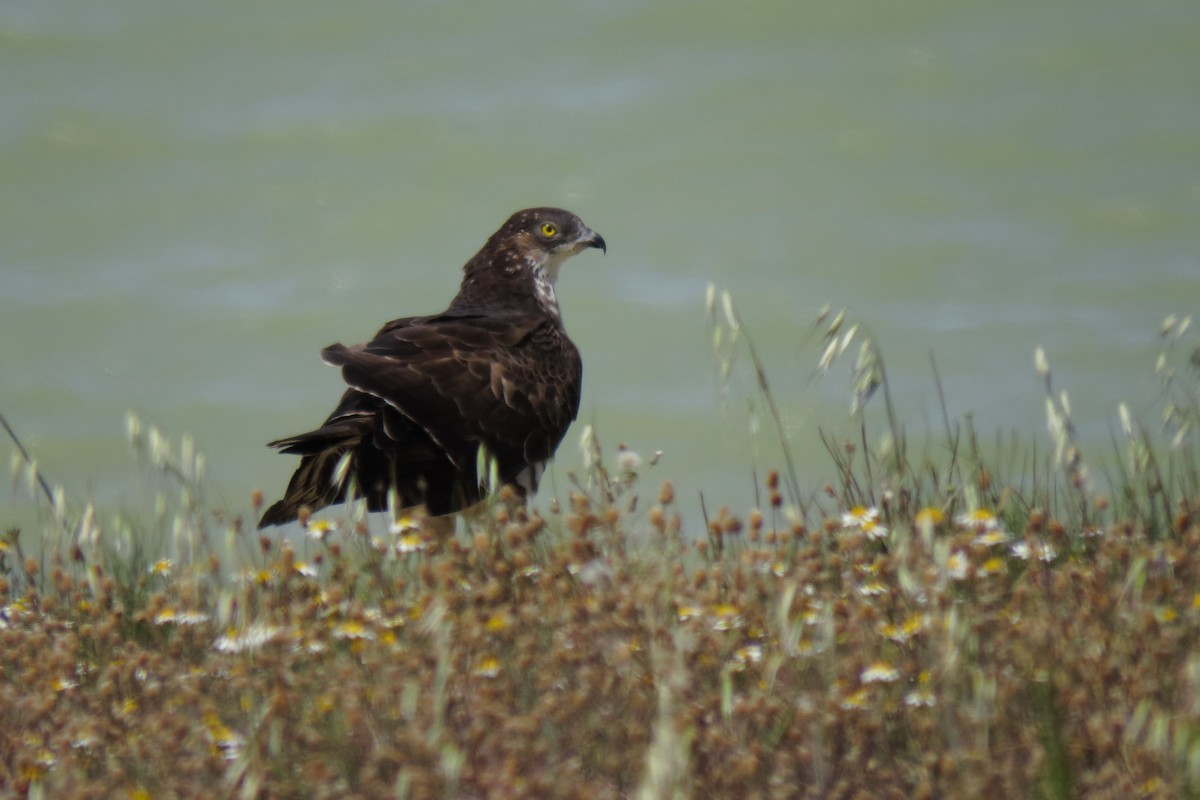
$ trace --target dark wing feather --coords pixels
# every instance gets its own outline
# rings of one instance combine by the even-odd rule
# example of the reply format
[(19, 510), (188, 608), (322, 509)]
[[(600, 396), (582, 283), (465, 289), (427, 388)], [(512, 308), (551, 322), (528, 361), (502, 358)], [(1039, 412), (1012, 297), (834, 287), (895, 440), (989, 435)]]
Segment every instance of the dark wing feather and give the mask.
[(460, 469), (474, 468), (478, 444), (483, 443), (500, 463), (502, 479), (509, 480), (526, 465), (549, 458), (578, 411), (581, 369), (578, 352), (558, 327), (541, 315), (513, 313), (485, 315), (445, 315), (389, 324), (369, 344), (352, 347), (334, 345), (321, 353), (326, 362), (341, 367), (347, 385), (380, 399), (428, 434)]
[(388, 487), (395, 489), (403, 506), (425, 503), (434, 514), (453, 512), (481, 498), (476, 469), (478, 449), (482, 444), (497, 462), (501, 481), (512, 482), (525, 467), (549, 459), (579, 410), (581, 367), (578, 352), (558, 326), (542, 316), (519, 313), (481, 315), (448, 313), (440, 316), (403, 319), (388, 324), (365, 346), (332, 345), (321, 353), (326, 362), (340, 367), (349, 389), (321, 429), (274, 442), (270, 445), (303, 457), (283, 499), (266, 510), (259, 527), (294, 520), (301, 506), (317, 509), (346, 499), (347, 483), (334, 484), (334, 470), (345, 453), (351, 452), (351, 475), (372, 511), (386, 508)]

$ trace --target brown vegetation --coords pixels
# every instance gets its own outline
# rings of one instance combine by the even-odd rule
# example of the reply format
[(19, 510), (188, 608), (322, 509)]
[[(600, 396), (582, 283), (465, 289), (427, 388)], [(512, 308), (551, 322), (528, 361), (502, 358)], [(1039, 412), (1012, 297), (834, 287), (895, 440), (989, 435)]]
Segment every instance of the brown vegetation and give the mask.
[(430, 533), (420, 518), (402, 517), (388, 527), (359, 513), (337, 528), (310, 519), (301, 539), (256, 538), (241, 521), (216, 518), (203, 507), (203, 464), (189, 446), (176, 458), (158, 434), (132, 423), (133, 439), (180, 495), (161, 503), (151, 532), (100, 526), (87, 508), (70, 524), (61, 497), (37, 551), (12, 530), (0, 550), (0, 794), (51, 797), (717, 797), (760, 798), (1189, 797), (1200, 787), (1200, 498), (1194, 432), (1158, 458), (1146, 437), (1132, 430), (1129, 457), (1110, 493), (1096, 491), (1071, 449), (1068, 413), (1054, 463), (1038, 479), (983, 460), (966, 430), (939, 464), (917, 464), (843, 444), (834, 449), (837, 479), (801, 503), (789, 474), (768, 474), (758, 505), (740, 511), (681, 509), (669, 483), (637, 501), (639, 459), (623, 452), (610, 475), (593, 436), (590, 469), (563, 507), (540, 516), (504, 495), (450, 539)]

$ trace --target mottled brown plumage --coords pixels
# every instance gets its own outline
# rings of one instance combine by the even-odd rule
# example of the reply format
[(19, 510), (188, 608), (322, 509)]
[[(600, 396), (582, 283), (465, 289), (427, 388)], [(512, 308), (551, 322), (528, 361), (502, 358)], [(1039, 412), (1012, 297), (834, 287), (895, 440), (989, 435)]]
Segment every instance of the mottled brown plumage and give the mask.
[[(515, 213), (465, 266), (461, 288), (447, 310), (438, 315), (400, 319), (386, 324), (370, 343), (348, 347), (337, 343), (321, 351), (324, 361), (340, 368), (349, 388), (334, 411), (319, 429), (269, 443), (282, 452), (303, 457), (283, 497), (264, 512), (259, 528), (295, 520), (303, 506), (313, 511), (347, 499), (348, 492), (365, 498), (371, 511), (387, 509), (389, 491), (395, 491), (400, 508), (424, 504), (432, 515), (452, 513), (481, 500), (484, 492), (478, 470), (480, 448), (494, 460), (500, 481), (533, 492), (543, 465), (552, 455), (578, 412), (582, 370), (580, 356), (564, 330), (553, 287), (563, 260), (588, 247), (605, 248), (605, 241), (567, 210), (538, 207)], [(337, 469), (344, 456), (349, 468)]]

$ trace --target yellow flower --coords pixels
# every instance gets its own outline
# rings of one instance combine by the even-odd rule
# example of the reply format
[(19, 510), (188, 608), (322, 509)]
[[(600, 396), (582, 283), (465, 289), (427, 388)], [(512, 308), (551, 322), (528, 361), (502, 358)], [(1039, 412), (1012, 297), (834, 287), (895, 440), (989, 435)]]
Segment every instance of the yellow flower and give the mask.
[(177, 625), (198, 625), (208, 620), (208, 615), (202, 612), (188, 611), (182, 611), (168, 607), (157, 614), (154, 619), (154, 623), (158, 625), (174, 624)]
[(858, 590), (862, 595), (869, 596), (881, 595), (887, 592), (887, 587), (884, 583), (877, 581), (872, 581), (859, 587)]
[(306, 535), (317, 540), (324, 541), (328, 534), (338, 529), (338, 523), (326, 520), (310, 520), (306, 530)]
[(906, 642), (927, 627), (928, 619), (926, 615), (921, 613), (913, 613), (900, 624), (882, 623), (879, 627), (879, 631), (884, 637), (901, 644)]
[(993, 557), (986, 560), (977, 570), (977, 574), (981, 576), (988, 576), (1002, 573), (1005, 569), (1005, 562), (1003, 558), (997, 557)]
[(486, 630), (490, 632), (496, 632), (504, 630), (511, 626), (511, 620), (509, 615), (506, 611), (500, 610), (491, 615), (485, 624)]
[(332, 632), (335, 638), (347, 640), (373, 640), (376, 638), (374, 633), (361, 622), (356, 620), (349, 620), (335, 625)]
[(232, 653), (246, 652), (258, 649), (280, 636), (285, 631), (277, 626), (255, 622), (240, 631), (232, 627), (225, 635), (217, 639), (214, 646), (218, 651)]
[(398, 537), (420, 530), (420, 526), (415, 518), (410, 515), (403, 515), (394, 521), (390, 527), (390, 532), (394, 535)]
[(396, 552), (400, 554), (407, 554), (419, 551), (424, 550), (426, 546), (420, 535), (415, 533), (408, 533), (398, 537), (395, 546)]
[(841, 707), (845, 710), (860, 710), (866, 708), (869, 698), (869, 690), (866, 688), (862, 688), (842, 700)]
[(974, 543), (981, 546), (990, 547), (1008, 542), (1008, 534), (1001, 530), (989, 530), (980, 534), (975, 538)]
[(914, 519), (914, 523), (919, 529), (928, 526), (935, 527), (945, 522), (945, 515), (941, 508), (935, 507), (926, 507), (919, 510)]
[(845, 528), (857, 528), (864, 529), (868, 523), (873, 523), (878, 519), (879, 515), (878, 508), (872, 507), (856, 506), (841, 515), (841, 525)]
[(168, 559), (160, 559), (150, 566), (147, 570), (149, 574), (156, 575), (163, 577), (169, 577), (174, 566), (172, 561)]
[(721, 604), (714, 607), (713, 612), (715, 619), (713, 626), (713, 630), (724, 631), (743, 626), (744, 622), (736, 606), (729, 604)]
[(899, 679), (900, 675), (899, 671), (893, 666), (886, 662), (877, 662), (864, 669), (860, 677), (863, 683), (886, 682), (893, 682)]
[(889, 532), (888, 528), (874, 519), (863, 520), (859, 528), (870, 538), (879, 540), (887, 537)]
[(909, 638), (914, 635), (926, 627), (928, 620), (927, 616), (922, 613), (912, 613), (904, 622), (901, 629)]
[(819, 647), (810, 639), (802, 638), (796, 643), (795, 655), (802, 657), (812, 656), (824, 651), (825, 647)]
[(31, 783), (40, 782), (56, 763), (56, 759), (48, 748), (42, 746), (33, 761), (23, 766), (21, 770), (21, 775)]
[(244, 747), (245, 741), (241, 735), (222, 723), (215, 713), (209, 712), (204, 719), (210, 740), (216, 750), (221, 753), (226, 760), (236, 760)]
[(475, 669), (474, 674), (479, 677), (492, 678), (497, 676), (500, 671), (500, 663), (498, 659), (492, 656), (486, 656), (481, 659)]
[(761, 662), (763, 655), (762, 645), (758, 644), (748, 644), (738, 649), (733, 655), (733, 659), (732, 668), (736, 671), (740, 671), (745, 669), (747, 665)]
[(238, 580), (248, 583), (257, 584), (258, 586), (265, 587), (271, 585), (275, 577), (274, 571), (269, 568), (257, 569), (248, 569), (243, 571), (238, 574)]

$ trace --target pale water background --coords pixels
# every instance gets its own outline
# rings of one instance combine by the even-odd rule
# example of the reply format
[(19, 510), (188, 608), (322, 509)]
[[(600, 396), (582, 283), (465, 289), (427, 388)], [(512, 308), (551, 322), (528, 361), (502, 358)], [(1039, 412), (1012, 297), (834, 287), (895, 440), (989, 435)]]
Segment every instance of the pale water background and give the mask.
[[(1044, 345), (1086, 443), (1106, 455), (1120, 400), (1154, 424), (1156, 330), (1165, 314), (1200, 312), (1200, 4), (1194, 0), (913, 2), (439, 2), (2, 0), (0, 25), (0, 405), (53, 480), (108, 507), (147, 507), (124, 437), (124, 413), (131, 408), (175, 439), (189, 431), (207, 455), (213, 503), (246, 511), (252, 487), (276, 496), (296, 462), (267, 451), (265, 441), (317, 425), (343, 390), (337, 373), (316, 357), (326, 343), (363, 341), (386, 319), (441, 310), (457, 288), (460, 266), (512, 210), (540, 203), (567, 206), (608, 239), (608, 257), (589, 251), (566, 266), (558, 288), (569, 330), (585, 356), (584, 422), (594, 423), (610, 453), (618, 442), (665, 457), (650, 475), (675, 479), (686, 512), (698, 517), (697, 494), (744, 511), (752, 502), (750, 470), (780, 463), (769, 436), (749, 436), (743, 378), (723, 405), (717, 390), (703, 295), (710, 281), (731, 290), (770, 370), (808, 488), (834, 475), (815, 431), (848, 431), (846, 377), (810, 382), (818, 354), (810, 324), (824, 303), (847, 307), (881, 342), (901, 414), (911, 433), (941, 425), (928, 359), (936, 357), (953, 415), (972, 412), (981, 430), (1044, 438), (1043, 400), (1033, 368), (1033, 348)], [(0, 484), (2, 522), (35, 514), (27, 494)], [(559, 452), (557, 482), (579, 466), (578, 423)]]

